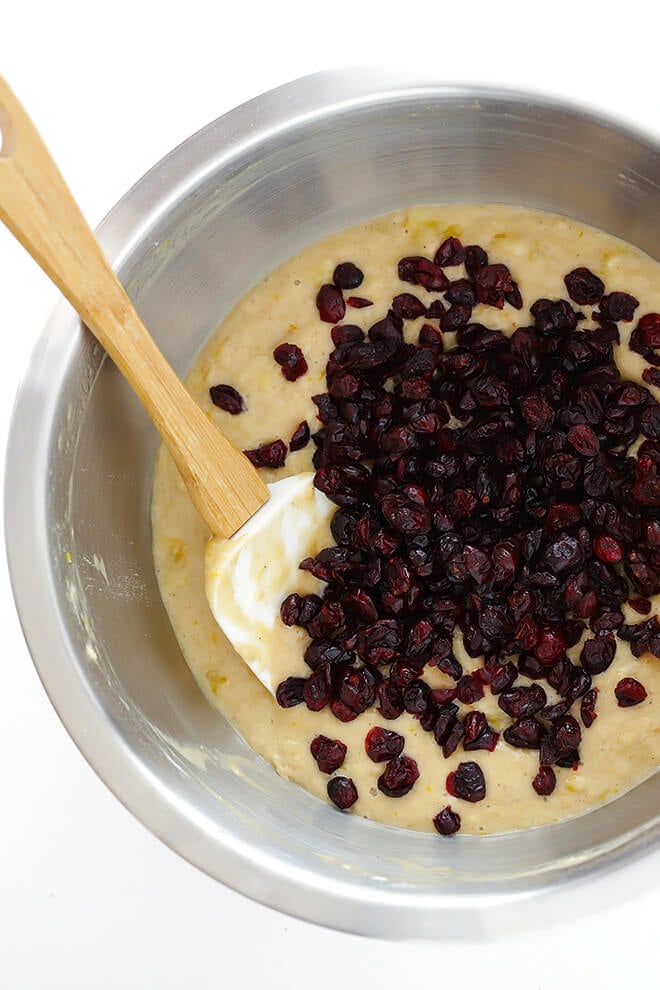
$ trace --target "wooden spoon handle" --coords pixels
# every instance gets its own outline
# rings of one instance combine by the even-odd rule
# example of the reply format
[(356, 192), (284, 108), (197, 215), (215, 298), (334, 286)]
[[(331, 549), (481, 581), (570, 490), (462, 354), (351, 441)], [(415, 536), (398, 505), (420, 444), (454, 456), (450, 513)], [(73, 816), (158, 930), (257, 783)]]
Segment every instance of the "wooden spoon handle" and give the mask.
[(212, 424), (181, 383), (147, 331), (108, 262), (32, 122), (5, 81), (0, 76), (0, 218), (71, 303), (136, 392), (173, 457), (195, 505), (214, 535), (230, 537), (266, 502), (270, 494), (252, 465)]

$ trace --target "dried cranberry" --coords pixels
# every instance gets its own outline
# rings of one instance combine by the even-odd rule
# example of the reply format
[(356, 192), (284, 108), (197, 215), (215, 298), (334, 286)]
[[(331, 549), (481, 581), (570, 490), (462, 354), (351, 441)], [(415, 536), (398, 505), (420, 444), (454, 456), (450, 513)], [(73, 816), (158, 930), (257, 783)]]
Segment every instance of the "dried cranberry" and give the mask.
[(408, 485), (402, 491), (384, 496), (381, 505), (381, 510), (387, 522), (396, 530), (408, 536), (422, 535), (430, 531), (431, 525), (431, 516), (426, 495), (422, 489), (417, 486)]
[(623, 558), (623, 548), (621, 542), (613, 536), (602, 534), (594, 538), (593, 545), (594, 552), (599, 559), (608, 564), (615, 564), (620, 562)]
[(493, 264), (480, 267), (473, 275), (477, 290), (477, 299), (481, 303), (499, 308), (504, 308), (505, 294), (513, 289), (514, 284), (509, 270), (504, 264)]
[(335, 268), (333, 276), (333, 281), (336, 287), (341, 290), (350, 290), (359, 287), (362, 283), (364, 279), (363, 273), (353, 262), (345, 262), (340, 264)]
[(643, 370), (642, 375), (643, 381), (648, 385), (658, 388), (660, 387), (660, 369), (650, 367)]
[(363, 297), (349, 296), (346, 300), (347, 305), (353, 308), (359, 309), (369, 307), (373, 305), (373, 301)]
[(467, 272), (470, 277), (474, 277), (477, 270), (488, 264), (488, 256), (485, 250), (478, 245), (471, 245), (466, 247), (465, 266)]
[(567, 701), (571, 703), (588, 692), (591, 687), (592, 680), (590, 675), (581, 667), (575, 667), (571, 666), (568, 687), (562, 692), (565, 696)]
[(404, 747), (404, 737), (397, 733), (375, 725), (368, 733), (365, 739), (365, 749), (368, 757), (375, 763), (385, 762), (401, 755)]
[[(566, 452), (561, 452), (550, 455), (545, 462), (545, 476), (552, 488), (560, 492), (575, 491), (581, 479), (583, 467), (579, 459)], [(589, 464), (585, 468), (586, 474)], [(587, 486), (585, 481), (585, 491)]]
[(455, 771), (450, 772), (447, 777), (446, 784), (447, 791), (451, 796), (474, 803), (483, 800), (486, 795), (486, 782), (482, 771), (478, 764), (472, 761), (459, 763)]
[(458, 700), (464, 704), (469, 705), (473, 704), (484, 696), (483, 686), (476, 678), (471, 675), (465, 675), (458, 681), (457, 688), (457, 694)]
[(650, 599), (637, 597), (628, 599), (628, 605), (640, 614), (643, 615), (647, 615), (650, 613), (652, 605)]
[(469, 545), (464, 548), (463, 555), (463, 560), (468, 574), (472, 577), (476, 584), (481, 585), (488, 583), (492, 573), (492, 567), (490, 559), (488, 555), (478, 548)]
[(606, 318), (615, 322), (622, 321), (628, 322), (632, 321), (635, 309), (639, 306), (639, 302), (636, 298), (629, 294), (624, 292), (613, 292), (608, 295), (602, 297), (600, 301), (600, 311)]
[[(394, 619), (383, 619), (361, 629), (359, 633), (356, 648), (359, 656), (367, 662), (378, 665), (392, 662), (401, 649), (402, 643), (400, 624)], [(419, 676), (419, 672), (414, 676)]]
[(305, 682), (303, 689), (303, 698), (307, 707), (312, 711), (320, 711), (327, 705), (330, 700), (330, 672), (326, 663), (315, 670)]
[(623, 383), (617, 391), (616, 400), (619, 405), (632, 406), (643, 406), (646, 401), (648, 394), (647, 390), (633, 383)]
[(511, 745), (518, 748), (538, 749), (540, 745), (541, 739), (543, 732), (543, 726), (537, 719), (531, 716), (524, 716), (516, 721), (515, 723), (504, 730), (503, 736), (505, 741)]
[(403, 293), (395, 297), (392, 302), (392, 311), (403, 319), (413, 320), (425, 315), (426, 311), (426, 305), (415, 296), (409, 293)]
[(440, 267), (422, 256), (402, 258), (398, 264), (398, 274), (401, 281), (420, 285), (429, 291), (442, 291), (448, 286), (449, 281)]
[(402, 691), (410, 685), (415, 679), (420, 677), (422, 670), (419, 664), (411, 663), (402, 658), (393, 662), (390, 667), (389, 676), (390, 682), (396, 687)]
[(572, 716), (566, 715), (552, 724), (552, 739), (555, 750), (559, 756), (567, 755), (575, 750), (581, 741), (581, 730), (578, 721)]
[(400, 798), (409, 792), (419, 777), (419, 773), (416, 761), (408, 756), (398, 756), (388, 762), (383, 773), (379, 777), (377, 783), (379, 790), (387, 796), (393, 798)]
[(445, 305), (441, 299), (434, 299), (427, 308), (425, 316), (429, 319), (440, 319), (445, 311)]
[(645, 700), (647, 696), (647, 692), (642, 684), (632, 677), (627, 677), (620, 680), (617, 684), (614, 691), (619, 707), (630, 707), (639, 704)]
[(567, 438), (569, 442), (577, 452), (586, 457), (592, 457), (597, 455), (600, 449), (600, 443), (594, 431), (586, 424), (579, 424), (572, 427), (568, 430)]
[(585, 693), (582, 700), (580, 708), (580, 712), (583, 723), (586, 728), (589, 728), (597, 717), (595, 709), (597, 697), (597, 689), (592, 688)]
[(325, 600), (317, 614), (307, 625), (307, 630), (312, 637), (316, 640), (321, 638), (330, 636), (336, 629), (342, 627), (345, 622), (345, 613), (342, 605), (339, 601)]
[(421, 619), (414, 623), (411, 627), (409, 631), (406, 643), (406, 652), (408, 656), (416, 656), (430, 651), (433, 637), (433, 627), (431, 623), (428, 619)]
[(456, 687), (452, 688), (440, 688), (431, 690), (431, 699), (438, 705), (443, 706), (450, 702), (452, 702), (456, 699), (457, 693)]
[(455, 752), (464, 736), (464, 727), (463, 723), (459, 718), (455, 718), (450, 724), (445, 734), (442, 744), (443, 754), (446, 760)]
[(378, 613), (371, 597), (362, 589), (355, 588), (347, 592), (343, 600), (343, 606), (353, 610), (359, 617), (367, 622), (372, 623), (376, 622), (378, 617)]
[(592, 675), (598, 674), (604, 672), (611, 664), (614, 659), (616, 647), (614, 637), (610, 634), (586, 640), (584, 644), (580, 657), (581, 664)]
[(305, 651), (304, 656), (305, 661), (311, 669), (315, 671), (324, 665), (333, 664), (337, 664), (348, 661), (349, 657), (345, 650), (338, 644), (334, 644), (325, 640), (313, 640)]
[(488, 724), (485, 714), (479, 711), (471, 711), (465, 717), (463, 724), (463, 733), (462, 744), (465, 751), (485, 750), (491, 752), (495, 749), (500, 735)]
[(286, 461), (287, 451), (287, 446), (282, 440), (278, 439), (277, 440), (264, 444), (258, 448), (242, 451), (256, 468), (263, 468), (276, 469), (282, 467)]
[(434, 257), (434, 264), (443, 267), (450, 267), (460, 265), (464, 263), (466, 256), (466, 252), (464, 247), (459, 239), (455, 237), (449, 237), (441, 243)]
[(623, 624), (624, 618), (623, 613), (618, 609), (612, 609), (601, 613), (592, 618), (590, 624), (593, 631), (598, 634), (605, 632), (615, 631)]
[(337, 676), (337, 681), (335, 689), (337, 699), (353, 712), (360, 714), (374, 703), (377, 689), (373, 674), (365, 667), (359, 670), (346, 665), (341, 668)]
[(534, 653), (539, 662), (544, 666), (551, 666), (561, 657), (566, 648), (566, 641), (564, 636), (559, 630), (547, 628), (543, 628), (539, 631), (536, 643), (534, 647)]
[(513, 718), (529, 715), (536, 715), (545, 705), (547, 700), (545, 692), (541, 686), (535, 684), (528, 687), (518, 687), (503, 692), (499, 697), (498, 701), (499, 707)]
[(547, 676), (547, 668), (543, 666), (533, 654), (529, 653), (522, 653), (518, 659), (518, 672), (527, 677), (534, 680), (543, 678)]
[(223, 410), (228, 412), (233, 415), (239, 414), (247, 408), (244, 398), (234, 387), (226, 384), (218, 384), (209, 389), (210, 398), (214, 405)]
[(445, 299), (451, 304), (463, 305), (473, 307), (477, 304), (477, 296), (475, 286), (473, 282), (467, 279), (459, 279), (452, 282), (449, 287), (445, 290), (444, 295)]
[(302, 560), (299, 566), (301, 570), (307, 571), (320, 580), (326, 581), (337, 580), (343, 583), (345, 577), (352, 569), (350, 553), (346, 548), (338, 547), (327, 547), (319, 552), (315, 558), (306, 558)]
[(545, 521), (545, 530), (551, 535), (561, 530), (570, 528), (578, 524), (582, 518), (580, 510), (578, 506), (567, 503), (558, 502), (549, 508)]
[(403, 690), (403, 701), (404, 709), (410, 714), (417, 716), (421, 716), (426, 712), (431, 700), (430, 695), (430, 691), (426, 683), (420, 680), (416, 680)]
[(319, 768), (323, 773), (330, 774), (339, 768), (345, 759), (347, 751), (347, 747), (339, 740), (333, 740), (323, 735), (319, 735), (313, 739), (310, 747), (311, 753)]
[(553, 722), (564, 717), (569, 711), (569, 705), (566, 701), (547, 706), (541, 711), (541, 717), (548, 721)]
[(548, 796), (553, 792), (556, 786), (556, 776), (554, 770), (549, 766), (541, 766), (537, 774), (533, 780), (532, 785), (537, 794), (541, 796)]
[(279, 684), (276, 691), (276, 699), (279, 705), (283, 708), (290, 708), (302, 703), (304, 699), (304, 687), (307, 679), (300, 677), (289, 677)]
[(523, 306), (523, 300), (518, 283), (513, 280), (511, 289), (507, 290), (504, 295), (506, 301), (514, 308), (520, 310)]
[(302, 449), (307, 445), (310, 439), (310, 429), (308, 424), (306, 421), (302, 421), (296, 428), (289, 442), (289, 450), (292, 452)]
[(329, 284), (324, 284), (318, 292), (316, 299), (316, 304), (321, 320), (333, 324), (339, 323), (344, 317), (346, 308), (341, 291), (335, 285)]
[(300, 614), (302, 599), (300, 595), (294, 593), (287, 596), (283, 601), (280, 607), (280, 616), (283, 623), (287, 626), (291, 626), (299, 624)]
[(301, 598), (299, 608), (299, 618), (297, 624), (306, 627), (311, 620), (319, 611), (322, 603), (320, 597), (316, 595), (311, 594)]
[(640, 424), (640, 429), (643, 435), (653, 440), (660, 440), (660, 410), (658, 406), (649, 406), (643, 412)]
[(493, 578), (494, 584), (500, 589), (510, 584), (514, 579), (520, 563), (520, 556), (517, 546), (512, 541), (508, 540), (496, 544), (492, 551)]
[(561, 657), (546, 673), (548, 682), (563, 698), (567, 695), (570, 689), (574, 669), (573, 666), (567, 657)]
[(426, 732), (433, 732), (438, 712), (439, 706), (434, 700), (430, 699), (427, 707), (424, 713), (419, 718), (419, 723), (422, 729)]
[(630, 348), (651, 358), (652, 352), (660, 348), (660, 314), (656, 313), (648, 313), (640, 318), (637, 326), (633, 332), (630, 339)]
[(621, 627), (618, 633), (619, 637), (630, 643), (631, 652), (638, 657), (648, 651), (660, 657), (660, 622), (655, 615), (646, 621)]
[(322, 394), (312, 396), (312, 401), (317, 407), (318, 412), (317, 414), (318, 418), (322, 423), (327, 424), (339, 414), (335, 404), (327, 393)]
[(273, 355), (276, 363), (280, 365), (283, 376), (290, 382), (295, 381), (308, 371), (308, 366), (302, 351), (297, 345), (289, 343), (282, 343), (275, 348)]
[(585, 267), (579, 267), (570, 272), (564, 279), (570, 299), (580, 305), (596, 305), (601, 299), (606, 289), (601, 279)]
[(499, 667), (495, 670), (493, 678), (490, 684), (490, 689), (493, 695), (497, 695), (505, 691), (513, 685), (518, 675), (518, 670), (513, 663), (510, 662)]
[[(443, 348), (443, 340), (441, 332), (429, 324), (423, 324), (420, 329), (418, 339), (420, 346), (428, 346), (441, 351)], [(426, 315), (428, 316), (428, 311)]]
[(554, 302), (547, 300), (538, 300), (530, 309), (535, 321), (535, 325), (539, 332), (546, 334), (576, 330), (578, 319), (578, 315), (566, 300), (561, 300)]
[(342, 776), (337, 776), (329, 780), (327, 786), (327, 792), (330, 799), (340, 810), (346, 810), (356, 803), (358, 796), (358, 791), (352, 779)]
[(337, 719), (343, 723), (346, 723), (355, 720), (358, 716), (358, 712), (350, 708), (337, 698), (333, 698), (330, 703), (330, 708), (332, 713)]
[(448, 804), (433, 818), (433, 824), (438, 833), (444, 836), (449, 836), (459, 831), (461, 826), (461, 819), (459, 814), (453, 811)]
[(527, 425), (534, 429), (545, 433), (550, 431), (553, 425), (555, 417), (555, 413), (552, 407), (545, 398), (537, 393), (532, 393), (523, 397), (521, 401), (521, 414)]
[(469, 322), (472, 310), (471, 306), (463, 304), (452, 304), (446, 312), (441, 315), (440, 324), (442, 331), (446, 333), (455, 330), (460, 327), (465, 327)]
[(450, 729), (456, 720), (458, 710), (458, 706), (452, 703), (448, 703), (440, 706), (438, 710), (434, 727), (434, 737), (438, 745), (442, 746), (447, 735)]
[(584, 549), (575, 537), (564, 534), (556, 540), (548, 544), (543, 556), (544, 564), (555, 574), (560, 574), (580, 568), (584, 561)]

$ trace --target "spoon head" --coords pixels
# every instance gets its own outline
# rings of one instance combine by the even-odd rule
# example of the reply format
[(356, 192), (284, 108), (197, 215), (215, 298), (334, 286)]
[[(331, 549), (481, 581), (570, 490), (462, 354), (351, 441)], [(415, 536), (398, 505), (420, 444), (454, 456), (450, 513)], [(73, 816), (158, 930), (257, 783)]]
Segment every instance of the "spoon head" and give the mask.
[(337, 507), (313, 486), (313, 473), (309, 472), (278, 481), (268, 486), (271, 494), (267, 503), (229, 540), (214, 538), (208, 544), (205, 568), (206, 593), (214, 618), (236, 651), (268, 690), (274, 694), (279, 683), (288, 676), (308, 676), (309, 670), (304, 661), (304, 651), (309, 641), (307, 633), (300, 627), (283, 625), (280, 615), (280, 606), (285, 597), (295, 591), (301, 595), (321, 592), (323, 583), (299, 567), (301, 561), (334, 542), (330, 532), (330, 521)]

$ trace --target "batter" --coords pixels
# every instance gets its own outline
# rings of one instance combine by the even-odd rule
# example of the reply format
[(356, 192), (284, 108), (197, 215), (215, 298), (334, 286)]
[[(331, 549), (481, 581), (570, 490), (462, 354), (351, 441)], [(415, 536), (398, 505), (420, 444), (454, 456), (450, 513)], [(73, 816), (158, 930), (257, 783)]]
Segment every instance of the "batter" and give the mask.
[[(466, 754), (461, 747), (448, 759), (416, 719), (406, 713), (389, 723), (372, 708), (350, 723), (340, 723), (328, 709), (314, 714), (303, 705), (283, 710), (240, 659), (213, 620), (204, 592), (204, 555), (209, 534), (194, 509), (170, 456), (161, 448), (155, 472), (152, 512), (155, 564), (162, 597), (185, 658), (205, 695), (278, 772), (327, 802), (327, 776), (320, 772), (310, 752), (310, 741), (319, 734), (342, 740), (349, 750), (339, 773), (353, 779), (360, 795), (352, 812), (391, 825), (433, 831), (432, 818), (448, 803), (461, 815), (463, 833), (490, 834), (542, 825), (581, 814), (648, 777), (659, 764), (660, 732), (657, 707), (660, 696), (660, 662), (648, 653), (636, 660), (627, 645), (617, 638), (617, 656), (610, 669), (596, 677), (598, 718), (582, 736), (579, 770), (556, 768), (557, 788), (549, 797), (539, 797), (530, 784), (538, 769), (538, 752), (514, 748), (501, 739), (493, 753)], [(325, 365), (332, 346), (329, 325), (320, 321), (313, 299), (339, 262), (352, 260), (366, 275), (357, 293), (375, 302), (370, 308), (348, 310), (345, 320), (366, 329), (385, 315), (393, 296), (411, 288), (398, 280), (397, 261), (404, 256), (432, 254), (448, 235), (485, 248), (492, 260), (508, 265), (527, 304), (539, 298), (567, 298), (562, 276), (581, 265), (603, 278), (608, 291), (625, 290), (641, 301), (637, 315), (660, 311), (660, 265), (630, 244), (566, 218), (509, 206), (480, 204), (409, 208), (328, 237), (280, 266), (242, 299), (208, 342), (186, 380), (198, 404), (238, 448), (252, 448), (278, 437), (288, 440), (302, 419), (315, 431), (318, 422), (311, 396), (325, 390)], [(371, 762), (364, 751), (364, 735), (376, 724), (405, 736), (405, 754), (416, 760), (421, 776), (409, 794), (399, 799), (388, 798), (375, 787), (384, 765)], [(445, 789), (446, 776), (459, 763), (476, 757), (487, 780), (486, 798), (475, 804), (449, 797)], [(532, 322), (528, 310), (476, 306), (471, 320), (507, 332)], [(310, 370), (295, 382), (286, 382), (273, 358), (273, 349), (284, 340), (301, 346)], [(213, 406), (208, 388), (219, 383), (232, 384), (245, 398), (248, 409), (235, 417)], [(647, 362), (624, 345), (636, 322), (619, 324), (623, 346), (616, 351), (623, 377), (639, 381)], [(634, 677), (646, 687), (648, 698), (635, 708), (618, 708), (613, 688), (622, 677)], [(280, 471), (261, 470), (265, 482), (312, 469), (313, 443), (291, 454)], [(494, 729), (501, 731), (511, 722), (487, 688), (483, 699), (470, 707), (483, 711)], [(455, 654), (467, 673), (482, 664), (466, 655), (457, 636)], [(290, 673), (300, 674), (304, 631), (297, 628), (299, 654), (291, 657)], [(436, 669), (424, 676), (434, 687), (454, 684)], [(415, 341), (424, 318), (405, 322), (406, 338)], [(310, 591), (310, 577), (302, 573), (299, 588), (281, 588), (281, 598), (293, 591)], [(414, 293), (427, 303), (436, 297), (415, 286)], [(624, 605), (626, 622), (643, 618)], [(543, 681), (549, 704), (557, 698)], [(452, 334), (445, 334), (445, 348), (453, 346)], [(577, 662), (580, 644), (568, 653)], [(521, 676), (516, 686), (533, 683)], [(329, 531), (324, 546), (334, 543)]]

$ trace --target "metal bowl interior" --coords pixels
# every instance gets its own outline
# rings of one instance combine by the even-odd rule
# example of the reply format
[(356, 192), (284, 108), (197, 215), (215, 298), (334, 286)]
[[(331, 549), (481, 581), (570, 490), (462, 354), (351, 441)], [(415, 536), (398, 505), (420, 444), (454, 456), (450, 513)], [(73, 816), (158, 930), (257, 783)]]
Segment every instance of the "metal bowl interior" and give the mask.
[[(34, 353), (15, 409), (6, 472), (7, 538), (13, 583), (24, 630), (42, 680), (70, 733), (101, 777), (134, 814), (174, 849), (216, 878), (273, 907), (316, 922), (367, 934), (457, 937), (517, 930), (585, 909), (602, 897), (622, 896), (644, 882), (644, 869), (657, 854), (659, 775), (608, 805), (567, 823), (512, 835), (439, 841), (432, 835), (398, 831), (334, 811), (275, 774), (205, 702), (184, 663), (160, 600), (152, 563), (149, 506), (156, 437), (147, 416), (110, 362), (63, 303), (53, 316)], [(177, 372), (184, 373), (201, 345), (239, 297), (264, 274), (305, 244), (357, 221), (407, 204), (480, 200), (518, 203), (570, 215), (627, 239), (660, 258), (660, 146), (651, 139), (582, 111), (520, 94), (446, 87), (374, 71), (322, 74), (289, 84), (231, 112), (185, 142), (143, 178), (106, 219), (99, 235), (139, 310)]]

